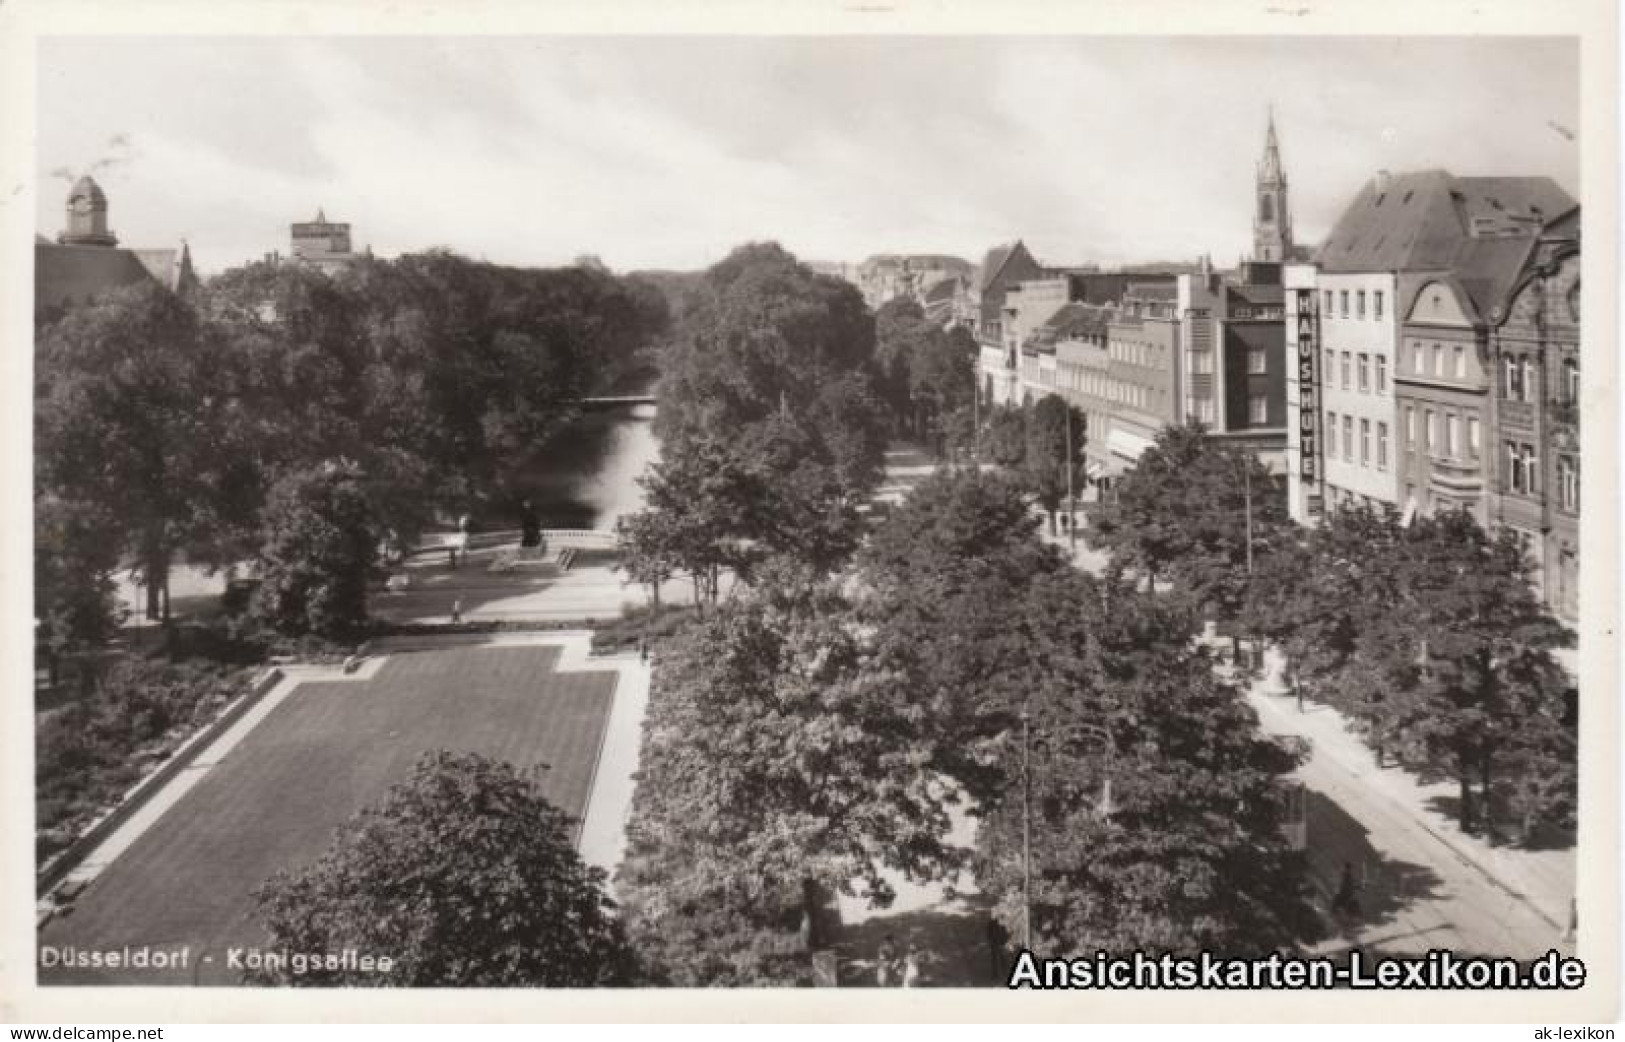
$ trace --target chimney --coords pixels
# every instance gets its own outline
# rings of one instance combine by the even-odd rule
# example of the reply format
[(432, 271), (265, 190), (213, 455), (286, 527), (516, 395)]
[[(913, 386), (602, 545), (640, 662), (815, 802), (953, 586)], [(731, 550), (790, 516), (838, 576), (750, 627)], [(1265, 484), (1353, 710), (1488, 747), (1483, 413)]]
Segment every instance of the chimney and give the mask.
[(1392, 178), (1391, 172), (1385, 169), (1381, 169), (1376, 174), (1374, 183), (1376, 191), (1380, 193), (1385, 191), (1389, 188)]

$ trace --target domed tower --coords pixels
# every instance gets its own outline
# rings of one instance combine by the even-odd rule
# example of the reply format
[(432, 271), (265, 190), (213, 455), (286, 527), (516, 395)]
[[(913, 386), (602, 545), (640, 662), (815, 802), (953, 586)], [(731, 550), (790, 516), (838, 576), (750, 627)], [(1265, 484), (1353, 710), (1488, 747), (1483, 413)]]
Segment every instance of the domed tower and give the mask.
[(67, 217), (66, 230), (58, 238), (59, 243), (72, 245), (117, 246), (117, 239), (108, 229), (107, 215), (108, 207), (107, 198), (98, 184), (88, 175), (80, 178), (74, 185), (67, 199)]
[(1253, 260), (1278, 263), (1287, 260), (1293, 249), (1287, 178), (1282, 167), (1272, 110), (1269, 119), (1265, 149), (1257, 170)]

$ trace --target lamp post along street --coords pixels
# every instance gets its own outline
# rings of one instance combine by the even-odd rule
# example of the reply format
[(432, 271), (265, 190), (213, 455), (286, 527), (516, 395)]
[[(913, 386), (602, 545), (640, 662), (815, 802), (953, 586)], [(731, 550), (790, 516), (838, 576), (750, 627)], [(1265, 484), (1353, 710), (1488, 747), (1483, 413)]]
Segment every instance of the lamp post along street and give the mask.
[(1246, 568), (1249, 576), (1253, 574), (1253, 551), (1252, 510), (1250, 480), (1250, 460), (1243, 457), (1244, 491)]
[(1071, 406), (1067, 403), (1065, 414), (1066, 471), (1067, 487), (1068, 519), (1069, 546), (1075, 553), (1076, 547), (1076, 507), (1074, 494), (1071, 425)]
[(1024, 708), (1021, 715), (1023, 755), (1022, 771), (1023, 785), (1023, 945), (1028, 951), (1032, 951), (1031, 850), (1031, 828), (1030, 722), (1028, 711)]

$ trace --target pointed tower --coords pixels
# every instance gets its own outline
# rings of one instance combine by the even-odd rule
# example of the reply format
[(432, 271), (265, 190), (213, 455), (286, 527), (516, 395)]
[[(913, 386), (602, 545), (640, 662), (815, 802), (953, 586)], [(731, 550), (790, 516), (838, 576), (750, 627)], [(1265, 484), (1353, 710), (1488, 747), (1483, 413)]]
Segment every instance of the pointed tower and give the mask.
[(1255, 204), (1253, 260), (1270, 262), (1281, 262), (1287, 259), (1293, 249), (1287, 179), (1282, 166), (1271, 107), (1263, 156), (1258, 165)]

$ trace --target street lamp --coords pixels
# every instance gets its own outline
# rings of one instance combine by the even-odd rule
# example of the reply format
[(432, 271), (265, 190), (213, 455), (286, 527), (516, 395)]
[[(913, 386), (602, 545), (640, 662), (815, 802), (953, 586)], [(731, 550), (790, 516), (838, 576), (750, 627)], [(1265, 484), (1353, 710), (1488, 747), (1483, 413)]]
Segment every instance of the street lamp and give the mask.
[(1072, 406), (1063, 399), (1065, 406), (1065, 422), (1066, 466), (1068, 513), (1068, 528), (1071, 552), (1076, 553), (1076, 508), (1073, 485), (1073, 468), (1071, 428), (1072, 424)]
[[(1023, 945), (1029, 952), (1033, 950), (1032, 919), (1031, 795), (1031, 735), (1030, 697), (1024, 701), (1020, 716), (1022, 731), (1022, 812), (1023, 935)], [(1087, 735), (1099, 741), (1110, 760), (1112, 745), (1110, 733), (1106, 729), (1080, 721), (1066, 729), (1074, 733)], [(1115, 811), (1111, 790), (1110, 775), (1103, 779), (1101, 792), (1095, 815), (1102, 820), (1109, 821)]]

